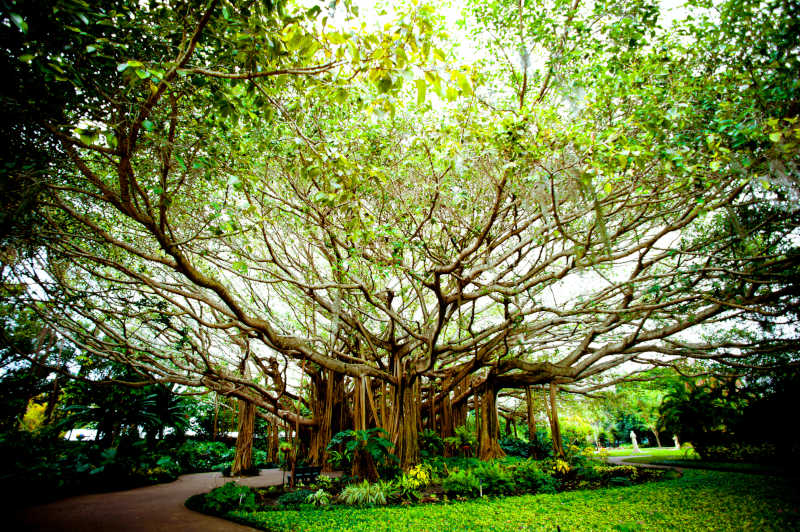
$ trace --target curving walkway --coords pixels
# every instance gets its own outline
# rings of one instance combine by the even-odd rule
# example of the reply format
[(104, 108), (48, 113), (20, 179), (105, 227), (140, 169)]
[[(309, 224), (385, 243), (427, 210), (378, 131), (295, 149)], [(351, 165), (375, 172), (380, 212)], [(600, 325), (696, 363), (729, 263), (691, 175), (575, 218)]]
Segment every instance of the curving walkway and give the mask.
[(185, 500), (192, 495), (205, 492), (234, 480), (252, 487), (262, 487), (282, 483), (282, 471), (278, 469), (265, 469), (258, 477), (225, 478), (219, 473), (201, 473), (185, 475), (170, 483), (143, 487), (125, 491), (75, 496), (42, 505), (22, 508), (11, 514), (11, 527), (3, 526), (3, 530), (24, 531), (78, 531), (101, 532), (153, 531), (187, 532), (191, 531), (230, 532), (253, 532), (251, 528), (188, 510), (184, 505)]

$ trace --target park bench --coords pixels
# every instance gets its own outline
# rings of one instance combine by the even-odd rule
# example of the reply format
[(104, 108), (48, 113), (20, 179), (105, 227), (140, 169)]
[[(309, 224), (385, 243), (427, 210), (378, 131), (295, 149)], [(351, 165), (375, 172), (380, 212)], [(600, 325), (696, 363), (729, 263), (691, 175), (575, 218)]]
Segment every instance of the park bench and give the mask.
[[(317, 466), (309, 466), (307, 467), (296, 467), (294, 473), (296, 482), (302, 482), (307, 483), (312, 481), (316, 479), (319, 475), (323, 467)], [(291, 471), (287, 476), (287, 482), (291, 480), (292, 475)]]

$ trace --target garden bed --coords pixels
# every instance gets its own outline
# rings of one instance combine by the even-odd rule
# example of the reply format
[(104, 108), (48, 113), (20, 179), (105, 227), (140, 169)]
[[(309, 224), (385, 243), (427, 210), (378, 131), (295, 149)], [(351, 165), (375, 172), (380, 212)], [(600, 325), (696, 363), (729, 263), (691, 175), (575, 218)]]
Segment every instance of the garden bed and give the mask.
[(490, 496), (494, 497), (597, 489), (614, 486), (626, 486), (678, 476), (676, 472), (638, 468), (631, 466), (611, 466), (584, 459), (575, 460), (571, 465), (563, 460), (547, 460), (543, 461), (506, 459), (483, 463), (473, 459), (454, 459), (449, 461), (441, 460), (419, 466), (388, 481), (368, 482), (356, 482), (350, 478), (337, 478), (320, 477), (312, 484), (291, 489), (279, 486), (257, 489), (230, 483), (204, 494), (194, 496), (187, 501), (186, 506), (199, 512), (231, 518), (231, 512), (257, 513), (293, 511), (297, 512), (386, 506), (415, 507), (466, 501)]
[(301, 530), (310, 532), (336, 530), (364, 531), (405, 530), (449, 531), (454, 530), (557, 530), (616, 530), (638, 531), (643, 530), (798, 530), (800, 526), (797, 487), (787, 479), (708, 471), (687, 471), (683, 477), (627, 487), (611, 487), (562, 493), (480, 498), (462, 502), (364, 508), (335, 505), (302, 511), (289, 510), (263, 511), (229, 511), (222, 517), (263, 530)]

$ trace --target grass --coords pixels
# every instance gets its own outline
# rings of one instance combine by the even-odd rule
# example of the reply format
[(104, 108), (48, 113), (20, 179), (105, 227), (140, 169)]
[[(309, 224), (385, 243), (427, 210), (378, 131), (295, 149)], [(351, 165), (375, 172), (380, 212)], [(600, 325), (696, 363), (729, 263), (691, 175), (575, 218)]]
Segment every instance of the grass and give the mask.
[(786, 474), (786, 467), (774, 466), (766, 464), (747, 463), (737, 462), (717, 462), (705, 461), (698, 459), (685, 459), (681, 457), (640, 456), (626, 459), (625, 462), (663, 465), (675, 467), (735, 472), (750, 473), (777, 474)]
[[(640, 456), (653, 456), (667, 458), (693, 458), (697, 456), (691, 448), (676, 450), (672, 447), (666, 448), (640, 448)], [(608, 450), (608, 456), (627, 456), (636, 455), (632, 448), (625, 448), (612, 450)]]
[(686, 472), (682, 478), (628, 487), (500, 498), (487, 498), (464, 502), (406, 507), (357, 508), (336, 506), (318, 510), (254, 512), (231, 512), (228, 517), (241, 523), (265, 530), (316, 531), (393, 531), (397, 530), (442, 531), (466, 530), (479, 531), (557, 530), (572, 531), (593, 530), (626, 531), (672, 530), (681, 531), (708, 530), (738, 530), (777, 531), (800, 530), (800, 501), (794, 479), (695, 470)]

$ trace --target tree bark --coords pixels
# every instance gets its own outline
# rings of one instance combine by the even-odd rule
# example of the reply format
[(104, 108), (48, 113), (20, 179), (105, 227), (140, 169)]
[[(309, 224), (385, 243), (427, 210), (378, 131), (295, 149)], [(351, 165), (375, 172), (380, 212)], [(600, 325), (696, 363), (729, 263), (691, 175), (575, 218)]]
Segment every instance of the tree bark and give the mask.
[(403, 469), (407, 470), (419, 463), (420, 453), (418, 440), (420, 417), (420, 406), (419, 389), (415, 382), (410, 382), (405, 379), (399, 379), (399, 384), (395, 387), (392, 405), (392, 418), (390, 438), (394, 445), (395, 453), (398, 458)]
[(536, 441), (536, 432), (535, 409), (534, 398), (531, 386), (526, 386), (525, 390), (527, 411), (528, 431), (528, 438), (530, 442)]
[(658, 432), (655, 428), (651, 427), (650, 428), (651, 431), (654, 435), (657, 443), (657, 447), (661, 448), (661, 444)]
[(234, 460), (231, 469), (231, 476), (239, 476), (253, 469), (252, 453), (254, 436), (256, 406), (248, 401), (239, 400), (238, 424), (237, 427), (238, 432), (235, 449)]
[(489, 460), (505, 456), (505, 453), (499, 445), (499, 437), (500, 427), (496, 405), (497, 391), (491, 386), (487, 386), (487, 389), (480, 393), (480, 422), (478, 425), (478, 455), (481, 460)]
[[(253, 468), (252, 454), (255, 428), (256, 407), (253, 403), (240, 399), (238, 403), (237, 439), (236, 439), (234, 459), (231, 469), (231, 476), (238, 476), (249, 473)], [(249, 351), (246, 344), (241, 344), (245, 352), (244, 357), (239, 368), (242, 375), (245, 379), (251, 377), (247, 360), (249, 355)]]
[(344, 376), (322, 368), (319, 372), (311, 374), (313, 390), (313, 396), (311, 405), (313, 418), (317, 423), (316, 429), (312, 432), (309, 450), (309, 458), (314, 465), (323, 467), (323, 471), (332, 471), (328, 463), (327, 446), (333, 435), (344, 429), (345, 413), (345, 399)]
[(553, 444), (554, 454), (558, 457), (563, 458), (565, 455), (562, 442), (558, 417), (556, 393), (557, 393), (557, 384), (550, 382), (550, 399), (549, 418), (551, 430), (551, 436)]
[[(452, 403), (451, 402), (451, 393), (449, 392), (444, 395), (440, 404), (441, 413), (440, 418), (440, 434), (443, 439), (454, 435), (454, 425), (453, 420), (454, 420)], [(442, 388), (447, 388), (447, 383), (445, 383)]]
[(52, 421), (52, 420), (56, 405), (58, 401), (60, 392), (60, 380), (57, 374), (53, 381), (52, 387), (48, 395), (47, 403), (44, 414), (43, 425), (49, 425)]

